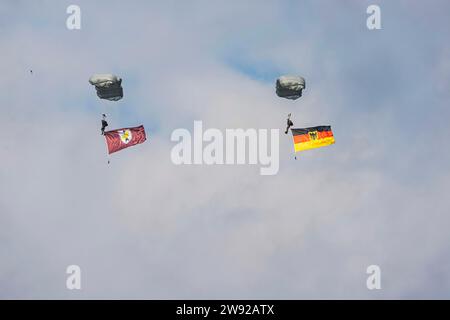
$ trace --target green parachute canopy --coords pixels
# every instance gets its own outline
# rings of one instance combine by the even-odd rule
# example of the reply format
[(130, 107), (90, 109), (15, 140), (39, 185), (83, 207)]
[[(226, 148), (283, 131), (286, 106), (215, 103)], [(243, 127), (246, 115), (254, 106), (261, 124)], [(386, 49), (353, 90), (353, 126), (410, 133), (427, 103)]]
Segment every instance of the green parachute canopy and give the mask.
[(102, 99), (113, 101), (117, 101), (123, 98), (123, 89), (121, 85), (122, 81), (121, 77), (111, 74), (95, 74), (89, 78), (89, 83), (95, 86), (97, 92), (97, 96)]
[(298, 76), (294, 76), (286, 75), (284, 76), (280, 76), (276, 81), (276, 94), (280, 97), (288, 99), (295, 100), (302, 96), (302, 92), (305, 88), (305, 78)]

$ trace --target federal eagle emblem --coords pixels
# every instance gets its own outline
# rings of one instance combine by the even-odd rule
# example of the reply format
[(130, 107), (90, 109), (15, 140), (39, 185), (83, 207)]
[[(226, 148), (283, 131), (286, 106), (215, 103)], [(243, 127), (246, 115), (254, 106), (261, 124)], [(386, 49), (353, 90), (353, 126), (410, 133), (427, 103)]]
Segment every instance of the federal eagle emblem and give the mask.
[(312, 131), (308, 133), (310, 138), (310, 140), (317, 140), (318, 138), (318, 132), (316, 131)]

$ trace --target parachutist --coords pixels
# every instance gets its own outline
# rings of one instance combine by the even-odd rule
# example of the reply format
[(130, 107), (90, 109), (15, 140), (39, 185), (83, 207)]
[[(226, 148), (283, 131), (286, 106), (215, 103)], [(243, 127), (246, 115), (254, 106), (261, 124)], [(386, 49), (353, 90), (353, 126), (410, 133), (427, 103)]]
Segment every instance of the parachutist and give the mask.
[(291, 114), (288, 114), (287, 123), (287, 127), (285, 133), (286, 134), (288, 134), (288, 132), (291, 126), (293, 126), (293, 122), (290, 120)]
[(101, 134), (102, 135), (104, 135), (105, 128), (109, 125), (108, 124), (106, 120), (106, 116), (105, 114), (101, 115), (103, 116), (101, 123), (102, 123)]

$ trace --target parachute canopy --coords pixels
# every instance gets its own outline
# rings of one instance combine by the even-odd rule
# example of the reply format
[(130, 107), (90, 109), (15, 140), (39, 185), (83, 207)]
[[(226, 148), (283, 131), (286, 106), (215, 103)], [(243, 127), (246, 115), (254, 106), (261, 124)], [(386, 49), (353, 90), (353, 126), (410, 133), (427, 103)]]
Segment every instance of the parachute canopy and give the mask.
[(305, 78), (298, 76), (280, 76), (276, 82), (276, 94), (280, 97), (288, 99), (295, 100), (302, 96), (302, 90), (305, 89)]
[(112, 74), (94, 74), (89, 80), (90, 84), (95, 86), (97, 92), (97, 96), (102, 99), (106, 99), (111, 101), (115, 101), (120, 100), (123, 96), (123, 89), (121, 85), (122, 79)]

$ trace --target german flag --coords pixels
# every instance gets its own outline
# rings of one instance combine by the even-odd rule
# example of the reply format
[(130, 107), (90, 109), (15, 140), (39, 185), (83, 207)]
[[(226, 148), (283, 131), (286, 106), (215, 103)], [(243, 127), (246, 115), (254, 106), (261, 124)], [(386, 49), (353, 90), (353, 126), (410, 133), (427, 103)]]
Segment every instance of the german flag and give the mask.
[(317, 148), (329, 145), (334, 144), (335, 140), (330, 126), (317, 126), (308, 128), (290, 129), (293, 135), (294, 147), (295, 152), (303, 151), (305, 150)]

